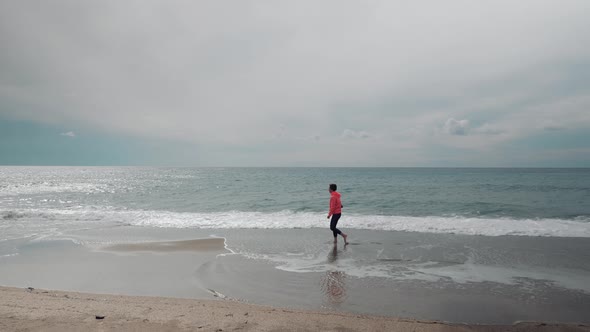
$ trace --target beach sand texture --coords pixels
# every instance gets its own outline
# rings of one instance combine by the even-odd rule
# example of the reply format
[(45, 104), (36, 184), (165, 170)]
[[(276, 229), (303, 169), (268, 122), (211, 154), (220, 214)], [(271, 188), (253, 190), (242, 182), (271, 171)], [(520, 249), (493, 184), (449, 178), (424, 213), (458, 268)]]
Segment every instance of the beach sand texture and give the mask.
[(590, 331), (590, 326), (578, 324), (572, 325), (563, 324), (523, 323), (507, 326), (450, 324), (435, 322), (406, 320), (384, 317), (326, 312), (317, 312), (276, 308), (222, 300), (199, 300), (156, 297), (144, 297), (81, 293), (20, 288), (0, 287), (0, 331), (253, 331), (541, 331)]

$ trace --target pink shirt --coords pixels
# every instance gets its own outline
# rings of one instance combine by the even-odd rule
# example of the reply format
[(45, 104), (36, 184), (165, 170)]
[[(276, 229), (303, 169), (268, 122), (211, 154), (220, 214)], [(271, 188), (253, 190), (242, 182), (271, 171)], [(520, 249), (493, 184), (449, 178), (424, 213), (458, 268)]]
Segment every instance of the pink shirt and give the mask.
[(341, 202), (341, 194), (335, 191), (331, 193), (329, 214), (330, 216), (334, 214), (341, 214), (342, 205)]

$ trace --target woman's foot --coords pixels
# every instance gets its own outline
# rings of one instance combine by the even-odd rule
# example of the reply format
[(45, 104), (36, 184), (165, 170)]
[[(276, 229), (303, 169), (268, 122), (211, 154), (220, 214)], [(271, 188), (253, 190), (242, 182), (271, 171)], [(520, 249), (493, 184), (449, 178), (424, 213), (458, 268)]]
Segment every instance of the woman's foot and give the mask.
[(343, 233), (342, 234), (342, 235), (344, 239), (345, 245), (348, 244), (347, 237), (347, 235)]

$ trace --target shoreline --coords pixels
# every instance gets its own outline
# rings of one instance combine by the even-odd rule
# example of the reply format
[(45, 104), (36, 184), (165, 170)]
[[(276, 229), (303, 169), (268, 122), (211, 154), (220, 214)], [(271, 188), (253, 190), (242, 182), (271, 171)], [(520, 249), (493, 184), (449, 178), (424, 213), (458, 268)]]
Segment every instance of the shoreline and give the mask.
[(0, 331), (77, 331), (81, 330), (124, 331), (314, 331), (491, 331), (590, 331), (590, 326), (576, 323), (556, 323), (524, 322), (511, 325), (485, 325), (449, 323), (434, 321), (423, 321), (390, 317), (326, 311), (310, 311), (258, 305), (228, 300), (211, 300), (84, 293), (36, 289), (28, 289), (0, 286)]
[[(210, 300), (215, 297), (280, 308), (400, 318), (421, 321), (435, 321), (462, 324), (510, 325), (518, 321), (535, 321), (590, 324), (587, 313), (590, 309), (590, 292), (585, 282), (588, 268), (585, 255), (590, 249), (590, 241), (535, 238), (497, 238), (357, 231), (352, 245), (335, 247), (325, 241), (325, 233), (307, 230), (187, 230), (120, 227), (77, 232), (62, 238), (8, 243), (5, 248), (13, 247), (20, 255), (0, 259), (0, 285), (23, 288), (29, 287), (70, 292)], [(467, 261), (468, 257), (481, 257), (486, 258), (512, 257), (505, 265), (488, 264), (486, 260)], [(554, 252), (555, 247), (576, 254), (568, 261), (562, 261), (560, 252)], [(529, 267), (513, 270), (510, 262), (529, 261)], [(570, 262), (579, 262), (577, 270), (568, 269)], [(445, 257), (456, 258), (449, 264)], [(509, 256), (503, 248), (512, 248)], [(552, 269), (543, 269), (549, 261)]]

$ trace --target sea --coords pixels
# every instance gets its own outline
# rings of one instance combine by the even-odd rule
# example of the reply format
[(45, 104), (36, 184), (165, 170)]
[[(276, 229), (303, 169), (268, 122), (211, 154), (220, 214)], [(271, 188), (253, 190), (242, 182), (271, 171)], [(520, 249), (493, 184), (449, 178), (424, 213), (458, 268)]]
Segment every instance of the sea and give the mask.
[[(35, 281), (37, 286), (68, 288), (57, 274), (44, 284), (41, 277), (23, 278), (25, 261), (32, 275), (59, 273), (42, 264), (62, 264), (57, 254), (67, 246), (97, 252), (103, 246), (121, 243), (213, 237), (226, 238), (226, 247), (223, 253), (189, 268), (185, 280), (204, 292), (186, 292), (181, 289), (160, 287), (161, 292), (145, 291), (135, 284), (129, 294), (193, 297), (209, 294), (260, 304), (472, 323), (509, 323), (522, 320), (536, 320), (590, 322), (590, 212), (590, 169), (500, 168), (232, 168), (80, 167), (16, 167), (0, 167), (0, 285), (24, 287)], [(349, 236), (350, 245), (333, 245), (327, 217), (329, 196), (328, 185), (337, 183), (344, 208), (338, 227)], [(84, 282), (70, 290), (126, 293), (124, 285), (96, 290)], [(68, 271), (78, 279), (93, 278), (76, 271), (73, 262)], [(31, 262), (46, 268), (35, 271)]]

